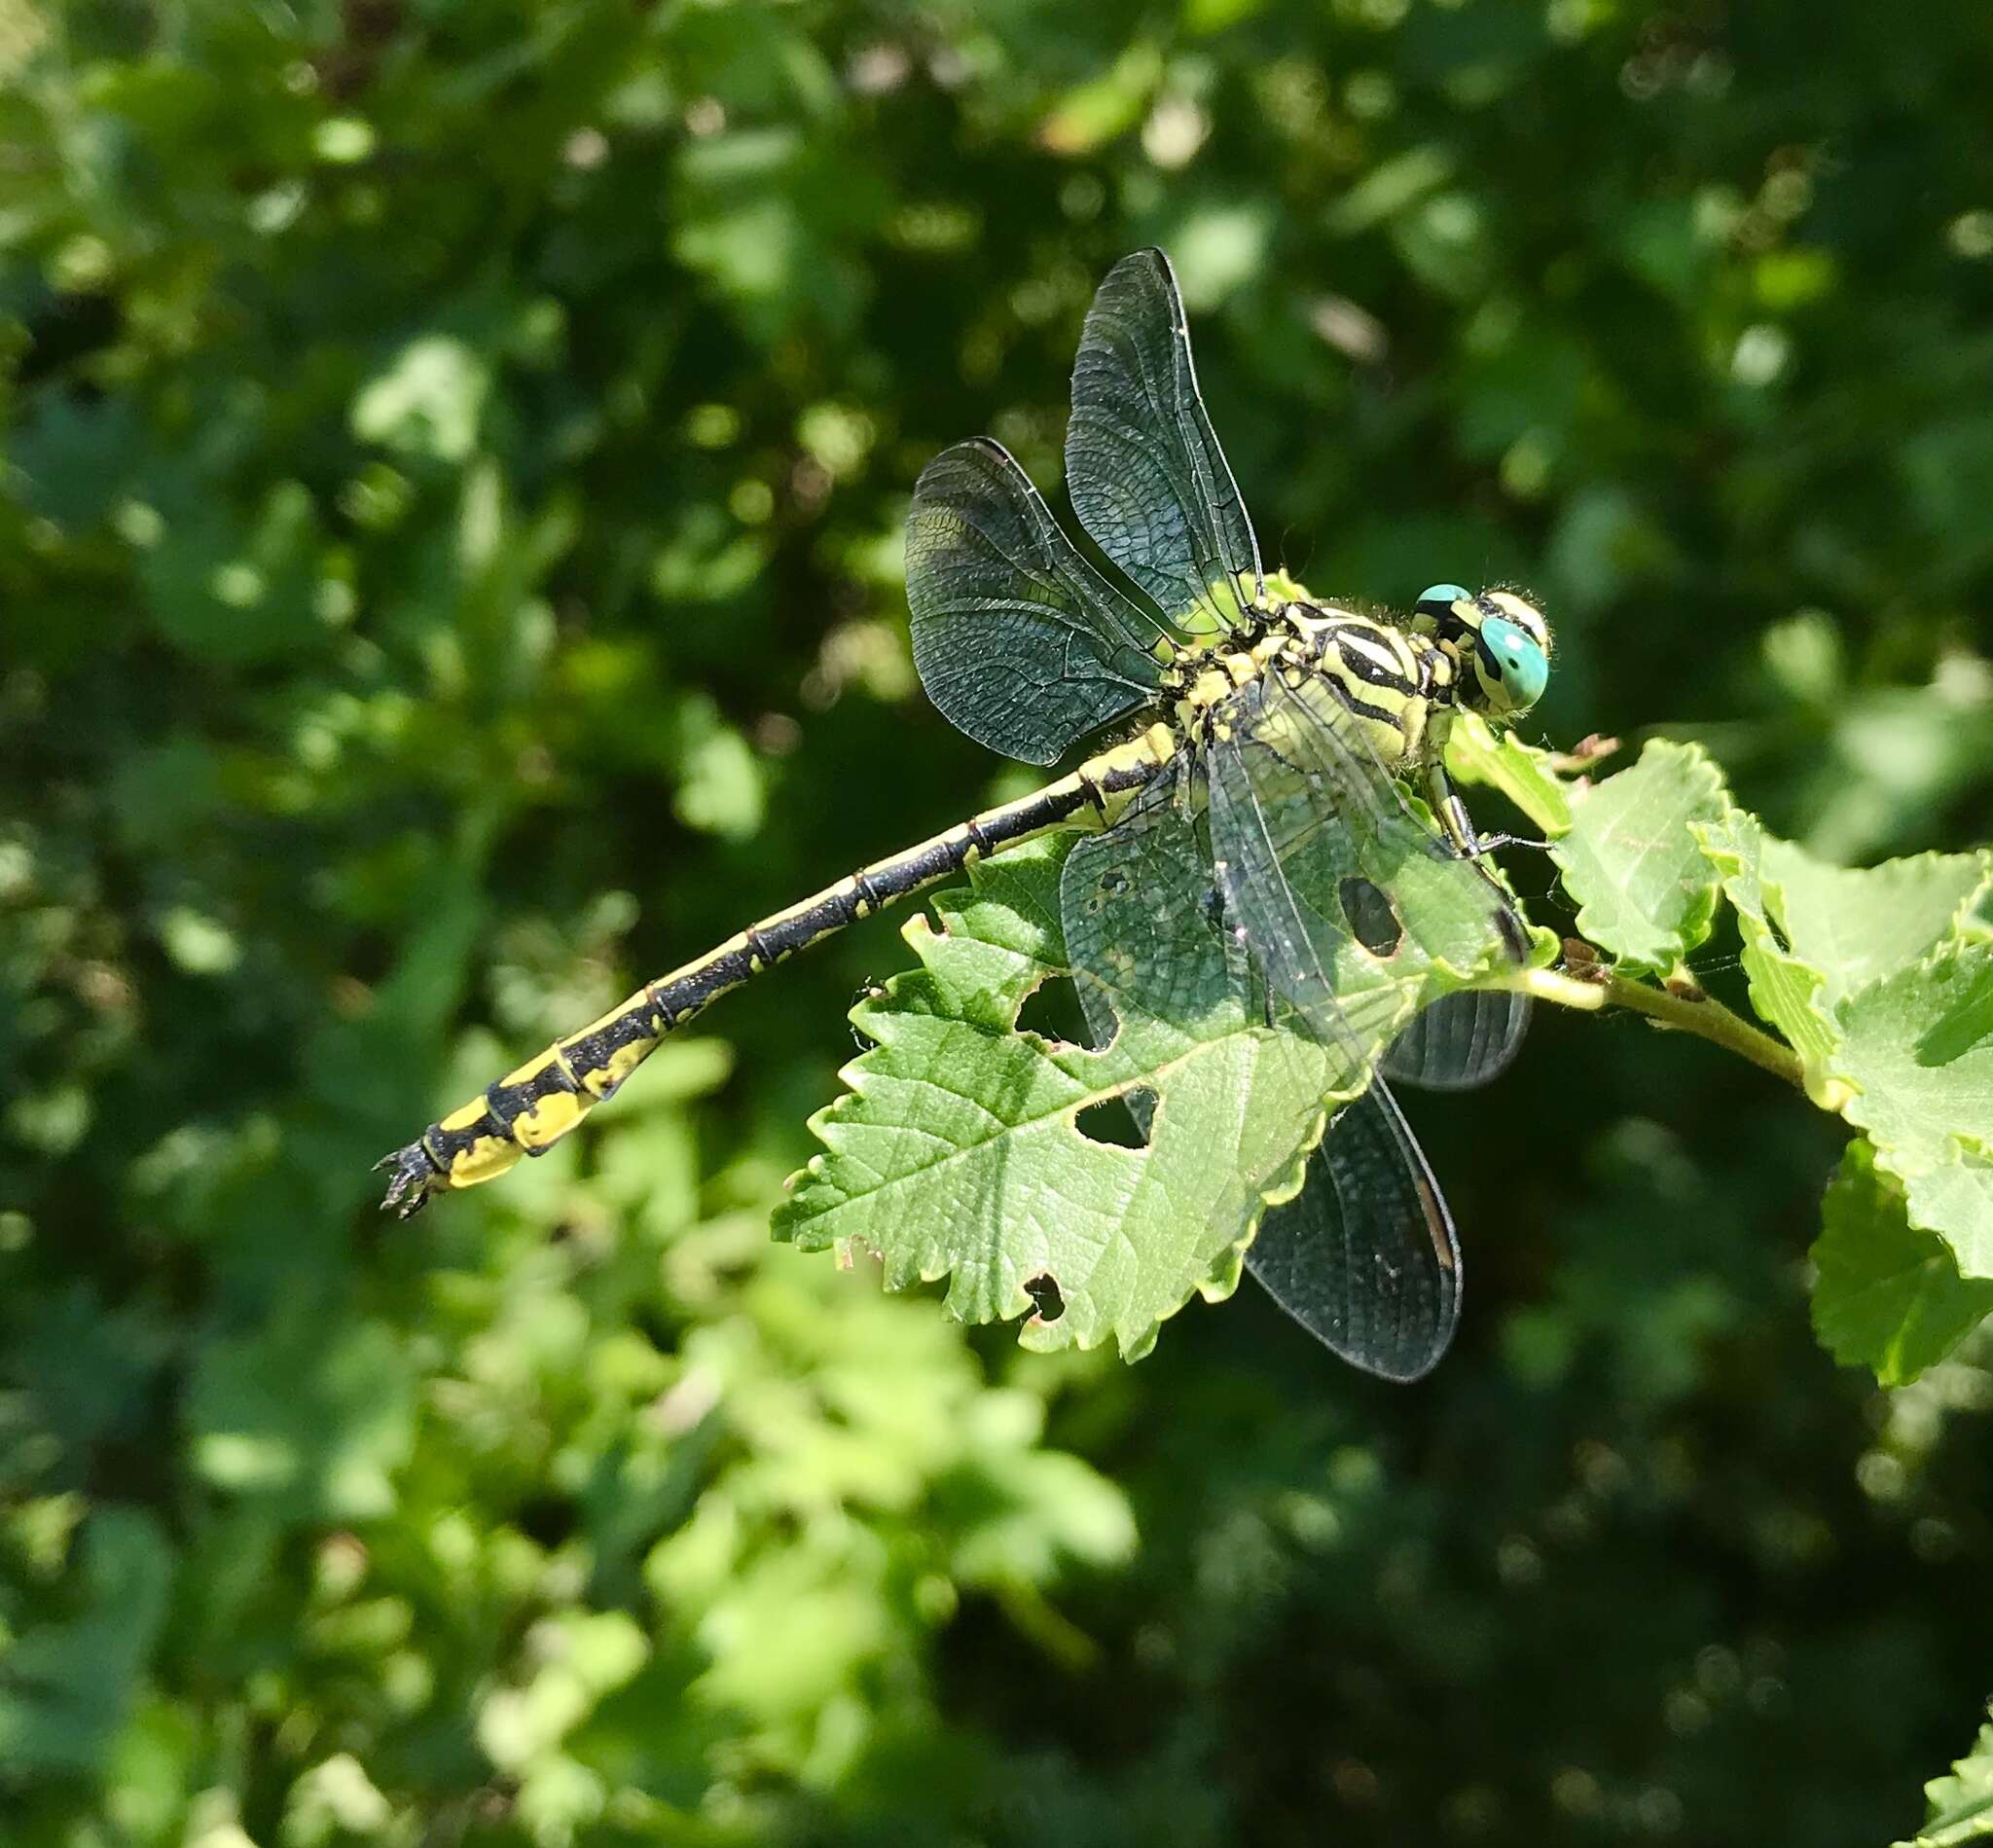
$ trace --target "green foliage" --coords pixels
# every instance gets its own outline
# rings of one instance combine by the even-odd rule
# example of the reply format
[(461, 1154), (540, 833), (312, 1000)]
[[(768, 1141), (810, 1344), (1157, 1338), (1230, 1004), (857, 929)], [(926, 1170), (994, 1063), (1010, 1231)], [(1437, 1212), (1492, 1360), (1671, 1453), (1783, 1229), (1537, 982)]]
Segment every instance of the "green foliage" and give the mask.
[[(1220, 1299), (1237, 1286), (1240, 1257), (1267, 1206), (1292, 1196), (1334, 1105), (1360, 1090), (1369, 1070), (1345, 1049), (1248, 1016), (1223, 947), (1198, 909), (1211, 868), (1188, 865), (1185, 890), (1150, 886), (1141, 895), (1166, 938), (1167, 990), (1134, 979), (1114, 996), (1119, 1030), (1101, 1051), (1014, 1028), (1033, 991), (1072, 974), (1058, 920), (1069, 837), (1020, 849), (975, 870), (973, 894), (943, 894), (937, 932), (917, 917), (904, 932), (924, 966), (852, 1012), (860, 1034), (879, 1043), (846, 1070), (853, 1092), (812, 1122), (831, 1151), (795, 1178), (775, 1229), (807, 1250), (837, 1244), (878, 1252), (890, 1287), (950, 1276), (949, 1309), (969, 1323), (1023, 1316), (1037, 1300), (1025, 1286), (1051, 1279), (1062, 1306), (1054, 1318), (1033, 1315), (1022, 1333), (1030, 1347), (1093, 1346), (1111, 1336), (1129, 1359), (1148, 1352), (1160, 1323), (1197, 1291)], [(1372, 1059), (1421, 1001), (1469, 986), (1474, 964), (1454, 971), (1408, 934), (1399, 956), (1348, 978), (1337, 993)], [(1117, 1146), (1079, 1127), (1080, 1116), (1134, 1093), (1153, 1100), (1141, 1147)], [(1446, 888), (1425, 897), (1425, 942), (1443, 938), (1448, 922), (1431, 911), (1463, 899)], [(1471, 913), (1450, 919), (1453, 939), (1470, 942), (1484, 925)]]
[(92, 1523), (79, 1549), (74, 1614), (37, 1627), (17, 1639), (6, 1656), (7, 1684), (0, 1691), (0, 1746), (12, 1777), (90, 1774), (114, 1751), (126, 1720), (124, 1701), (156, 1644), (165, 1608), (172, 1557), (156, 1522), (144, 1514), (113, 1507)]
[(1931, 1781), (1925, 1786), (1928, 1813), (1924, 1826), (1908, 1843), (1899, 1843), (1897, 1848), (1950, 1848), (1993, 1835), (1993, 1724), (1982, 1725), (1971, 1753), (1954, 1763), (1952, 1775)]
[[(1875, 1164), (1895, 1186), (1847, 1164), (1830, 1205), (1815, 1315), (1825, 1338), (1840, 1358), (1866, 1359), (1892, 1381), (1907, 1380), (1975, 1325), (1980, 1290), (1959, 1281), (1993, 1277), (1993, 1191), (1988, 1185), (1986, 1125), (1993, 1120), (1993, 972), (1981, 908), (1993, 884), (1993, 854), (1926, 854), (1858, 872), (1833, 868), (1768, 835), (1755, 818), (1730, 810), (1720, 824), (1696, 829), (1738, 910), (1752, 1004), (1796, 1049), (1809, 1094), (1866, 1132)], [(1950, 1259), (1917, 1236), (1939, 1234)]]
[[(1829, 1200), (1818, 1262), (1815, 1323), (1837, 1359), (1868, 1362), (1888, 1384), (1904, 1384), (1959, 1344), (1993, 1303), (1975, 1280), (1987, 1279), (1993, 1217), (1984, 1127), (1993, 1120), (1993, 984), (1978, 908), (1993, 880), (1993, 853), (1926, 854), (1859, 871), (1828, 867), (1729, 804), (1713, 768), (1697, 754), (1654, 743), (1636, 766), (1575, 804), (1575, 831), (1556, 846), (1581, 925), (1621, 958), (1619, 969), (1671, 968), (1707, 935), (1719, 889), (1736, 903), (1751, 1006), (1789, 1041), (1809, 1095), (1866, 1133), (1849, 1151)], [(1605, 847), (1574, 852), (1596, 814)]]
[(1873, 1146), (1860, 1140), (1850, 1142), (1823, 1206), (1824, 1230), (1811, 1251), (1816, 1273), (1813, 1316), (1821, 1341), (1840, 1361), (1870, 1366), (1885, 1385), (1904, 1385), (1942, 1359), (1993, 1310), (1993, 1284), (1963, 1278), (1943, 1241), (1908, 1222), (1902, 1187), (1877, 1169)]
[[(917, 917), (904, 931), (925, 968), (859, 1003), (851, 1019), (875, 1046), (846, 1070), (852, 1093), (812, 1123), (830, 1150), (793, 1179), (776, 1230), (800, 1245), (878, 1252), (890, 1287), (950, 1276), (949, 1309), (970, 1323), (1024, 1317), (1027, 1346), (1095, 1345), (1111, 1335), (1132, 1359), (1194, 1291), (1228, 1296), (1264, 1207), (1288, 1198), (1337, 1102), (1360, 1089), (1368, 1069), (1342, 1070), (1301, 1033), (1246, 1017), (1229, 985), (1221, 942), (1200, 918), (1201, 867), (1170, 890), (1161, 864), (1141, 867), (1165, 942), (1154, 968), (1114, 997), (1121, 1030), (1103, 1052), (1015, 1030), (1033, 991), (1070, 972), (1058, 923), (1066, 841), (1014, 852), (974, 872), (974, 891), (937, 898), (938, 932)], [(1993, 885), (1993, 854), (1926, 855), (1857, 873), (1824, 866), (1730, 804), (1718, 769), (1699, 748), (1655, 742), (1619, 774), (1565, 788), (1549, 754), (1470, 733), (1463, 758), (1558, 835), (1551, 851), (1586, 943), (1576, 990), (1553, 982), (1540, 992), (1579, 1005), (1607, 997), (1778, 1068), (1864, 1131), (1828, 1194), (1813, 1317), (1835, 1358), (1870, 1365), (1885, 1384), (1905, 1385), (1955, 1348), (1992, 1308), (1993, 1191), (1983, 1126), (1993, 1122), (1993, 976), (1979, 904)], [(1339, 993), (1373, 1055), (1419, 1004), (1498, 973), (1422, 956), (1453, 892), (1398, 891), (1404, 915), (1423, 921), (1387, 966), (1351, 957)], [(1722, 894), (1736, 898), (1752, 1006), (1794, 1043), (1789, 1055), (1698, 990), (1681, 1000), (1639, 980), (1650, 970), (1675, 976), (1712, 932)], [(1079, 1115), (1140, 1087), (1155, 1097), (1153, 1132), (1141, 1148), (1107, 1146), (1079, 1131)], [(1047, 1278), (1065, 1305), (1055, 1321), (1030, 1314)]]
[(1458, 713), (1447, 744), (1447, 769), (1457, 784), (1489, 786), (1501, 792), (1533, 822), (1552, 838), (1567, 834), (1573, 825), (1570, 802), (1553, 761), (1545, 752), (1531, 749), (1512, 730), (1496, 731), (1475, 713)]
[(1905, 1185), (1910, 1222), (1943, 1233), (1970, 1275), (1993, 1275), (1993, 1164), (1989, 1164), (1986, 1132), (1993, 1119), (1993, 1046), (1983, 1006), (1993, 981), (1993, 955), (1986, 944), (1961, 945), (1940, 940), (1925, 960), (1868, 986), (1836, 1010), (1845, 1036), (1835, 1071), (1857, 1090), (1843, 1112), (1869, 1133), (1882, 1163)]
[[(374, 1218), (368, 1163), (499, 1069), (767, 909), (1016, 788), (920, 702), (905, 638), (899, 534), (912, 481), (946, 444), (990, 429), (1052, 495), (1080, 313), (1115, 257), (1162, 241), (1180, 265), (1205, 389), (1269, 552), (1324, 592), (1400, 604), (1437, 578), (1525, 581), (1557, 624), (1557, 674), (1525, 743), (1665, 727), (1705, 746), (1735, 793), (1704, 834), (1726, 899), (1690, 972), (1792, 1041), (1817, 1102), (1860, 1112), (1876, 1158), (1849, 1208), (1856, 1349), (1906, 1373), (1938, 1345), (1929, 1223), (1967, 1250), (1987, 1117), (1969, 1115), (1988, 910), (1919, 857), (1981, 838), (1993, 753), (1989, 46), (1973, 10), (1278, 3), (903, 10), (852, 4), (71, 7), (8, 3), (0, 31), (0, 1836), (20, 1845), (683, 1842), (1835, 1841), (1902, 1836), (1987, 1687), (1984, 1337), (1890, 1391), (1813, 1345), (1799, 1273), (1846, 1125), (1706, 1043), (1548, 1007), (1501, 1088), (1418, 1116), (1463, 1225), (1472, 1285), (1457, 1352), (1428, 1385), (1393, 1394), (1336, 1370), (1252, 1292), (1179, 1316), (1141, 1369), (1079, 1352), (1026, 1357), (766, 1234), (835, 1079), (850, 996), (906, 960), (875, 924), (739, 996), (547, 1158), (396, 1231)], [(1824, 929), (1879, 860), (1915, 888), (1913, 935), (1844, 956)], [(1541, 801), (1540, 773), (1500, 746), (1476, 808)], [(1516, 860), (1532, 915), (1569, 928), (1538, 861)]]
[(1699, 749), (1655, 743), (1633, 767), (1606, 780), (1574, 808), (1572, 828), (1551, 849), (1576, 909), (1577, 930), (1629, 973), (1671, 970), (1710, 936), (1719, 885), (1691, 830), (1722, 814), (1723, 797), (1720, 774)]

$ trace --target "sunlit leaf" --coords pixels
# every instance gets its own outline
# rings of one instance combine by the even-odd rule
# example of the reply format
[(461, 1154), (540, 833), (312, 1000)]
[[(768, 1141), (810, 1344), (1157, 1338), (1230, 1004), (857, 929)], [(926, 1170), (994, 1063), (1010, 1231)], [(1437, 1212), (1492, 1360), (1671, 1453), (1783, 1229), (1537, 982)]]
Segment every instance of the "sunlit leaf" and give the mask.
[[(1068, 975), (1058, 923), (1059, 872), (1073, 844), (1069, 835), (1032, 845), (972, 870), (972, 891), (937, 898), (938, 931), (918, 918), (904, 931), (924, 966), (853, 1011), (853, 1021), (876, 1045), (845, 1070), (852, 1091), (812, 1122), (826, 1144), (777, 1214), (777, 1235), (813, 1250), (834, 1243), (879, 1252), (889, 1286), (948, 1277), (948, 1307), (967, 1322), (1032, 1316), (1022, 1336), (1031, 1347), (1092, 1346), (1110, 1338), (1130, 1357), (1146, 1351), (1160, 1323), (1199, 1289), (1223, 1296), (1236, 1283), (1238, 1254), (1269, 1203), (1290, 1195), (1325, 1123), (1325, 1100), (1368, 1079), (1367, 1068), (1346, 1076), (1343, 1056), (1243, 1011), (1221, 939), (1188, 902), (1167, 901), (1175, 925), (1164, 1017), (1142, 1012), (1140, 993), (1115, 999), (1122, 1030), (1105, 1051), (1011, 1031), (1019, 1009), (1037, 987)], [(1380, 974), (1369, 1027), (1379, 1052), (1421, 994), (1463, 985), (1405, 945), (1400, 966)], [(1156, 1096), (1145, 1147), (1097, 1141), (1078, 1127), (1082, 1113), (1142, 1088)], [(1044, 1279), (1057, 1287), (1056, 1319), (1046, 1318)]]
[(354, 399), (350, 415), (353, 431), (360, 439), (403, 453), (453, 463), (466, 460), (477, 441), (482, 414), (490, 381), (487, 363), (460, 339), (428, 335), (410, 344)]
[(1751, 1001), (1757, 1014), (1783, 1034), (1802, 1060), (1809, 1092), (1819, 1101), (1838, 1033), (1826, 1001), (1828, 972), (1794, 952), (1782, 939), (1784, 920), (1776, 915), (1778, 888), (1766, 887), (1765, 848), (1775, 845), (1753, 816), (1733, 808), (1720, 820), (1691, 827), (1710, 858), (1737, 914)]
[(1584, 936), (1634, 969), (1668, 970), (1708, 936), (1715, 914), (1719, 884), (1690, 827), (1717, 821), (1725, 808), (1721, 776), (1698, 747), (1657, 742), (1649, 743), (1636, 764), (1588, 790), (1572, 792), (1572, 827), (1553, 844), (1552, 854), (1578, 908), (1577, 924)]
[(1951, 1773), (1924, 1785), (1928, 1817), (1914, 1837), (1897, 1844), (1895, 1848), (1961, 1848), (1962, 1844), (1993, 1838), (1993, 1721), (1981, 1726), (1969, 1754), (1955, 1762)]
[(1563, 836), (1572, 826), (1570, 798), (1547, 751), (1523, 742), (1512, 729), (1496, 730), (1475, 714), (1466, 712), (1455, 723), (1447, 741), (1446, 761), (1449, 774), (1462, 782), (1496, 787), (1551, 839)]
[(1842, 1109), (1847, 1118), (1867, 1132), (1879, 1166), (1905, 1185), (1909, 1222), (1942, 1236), (1967, 1278), (1993, 1278), (1993, 1161), (1986, 1137), (1993, 1122), (1993, 1027), (1981, 1020), (1980, 1007), (1993, 975), (1993, 944), (1955, 941), (1938, 949), (1930, 958), (1867, 987), (1841, 1003), (1836, 1015), (1843, 1038), (1831, 1061), (1830, 1071), (1855, 1093)]
[(1163, 70), (1162, 59), (1153, 45), (1138, 42), (1130, 47), (1105, 75), (1069, 90), (1038, 125), (1038, 140), (1053, 153), (1070, 156), (1084, 155), (1125, 132), (1139, 120)]

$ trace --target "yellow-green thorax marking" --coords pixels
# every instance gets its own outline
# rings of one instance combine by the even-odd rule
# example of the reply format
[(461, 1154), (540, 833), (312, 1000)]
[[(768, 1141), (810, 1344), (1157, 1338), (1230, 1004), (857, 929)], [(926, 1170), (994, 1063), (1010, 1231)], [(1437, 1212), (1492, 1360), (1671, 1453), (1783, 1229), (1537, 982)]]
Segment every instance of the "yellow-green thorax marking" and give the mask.
[(1510, 591), (1484, 592), (1477, 598), (1455, 586), (1440, 586), (1423, 597), (1410, 626), (1402, 628), (1329, 605), (1298, 600), (1275, 604), (1222, 642), (1179, 656), (1165, 674), (1162, 691), (1180, 736), (1225, 738), (1239, 708), (1238, 695), (1271, 669), (1290, 678), (1309, 677), (1333, 697), (1350, 739), (1366, 744), (1383, 773), (1398, 777), (1424, 773), (1434, 813), (1460, 853), (1483, 851), (1443, 773), (1443, 751), (1454, 714), (1462, 706), (1501, 718), (1527, 708), (1539, 691), (1549, 649), (1548, 630), (1534, 607)]
[(1309, 675), (1323, 681), (1385, 771), (1397, 772), (1424, 763), (1430, 726), (1436, 709), (1449, 708), (1458, 669), (1455, 654), (1432, 639), (1337, 608), (1289, 601), (1220, 645), (1181, 656), (1165, 676), (1164, 690), (1179, 731), (1188, 736), (1225, 735), (1233, 697), (1275, 666), (1290, 675)]

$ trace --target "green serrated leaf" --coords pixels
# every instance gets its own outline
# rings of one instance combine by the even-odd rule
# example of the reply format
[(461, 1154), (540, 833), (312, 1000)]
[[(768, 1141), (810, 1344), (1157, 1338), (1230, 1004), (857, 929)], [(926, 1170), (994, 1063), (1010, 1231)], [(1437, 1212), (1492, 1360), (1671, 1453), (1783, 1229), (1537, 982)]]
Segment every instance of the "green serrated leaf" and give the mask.
[(1993, 968), (1993, 944), (1952, 940), (1924, 960), (1871, 984), (1842, 1002), (1835, 1016), (1842, 1035), (1830, 1069), (1851, 1091), (1841, 1113), (1869, 1135), (1879, 1166), (1905, 1184), (1908, 1221), (1942, 1236), (1967, 1278), (1993, 1278), (1993, 1173), (1985, 1139), (1993, 1118), (1993, 1033), (1966, 1041), (1962, 1024), (1975, 1019)]
[[(948, 1277), (948, 1308), (967, 1322), (1032, 1316), (1057, 1285), (1057, 1319), (1031, 1318), (1020, 1337), (1033, 1348), (1090, 1347), (1111, 1339), (1129, 1359), (1147, 1351), (1161, 1323), (1197, 1292), (1220, 1298), (1237, 1283), (1240, 1254), (1267, 1206), (1292, 1195), (1335, 1104), (1361, 1089), (1370, 1072), (1336, 1051), (1247, 1013), (1226, 984), (1224, 938), (1189, 917), (1168, 1007), (1153, 1014), (1116, 998), (1121, 1030), (1102, 1051), (1014, 1030), (1018, 1009), (1039, 984), (1069, 975), (1058, 920), (1059, 877), (1075, 835), (1027, 845), (971, 871), (972, 888), (937, 897), (938, 930), (917, 916), (903, 931), (924, 965), (853, 1009), (852, 1022), (876, 1044), (843, 1072), (852, 1090), (812, 1121), (826, 1149), (798, 1177), (776, 1217), (775, 1233), (807, 1249), (858, 1245), (882, 1256), (888, 1287)], [(1379, 1049), (1422, 998), (1465, 984), (1406, 949), (1359, 999), (1364, 1033)], [(1155, 1096), (1145, 1147), (1095, 1141), (1077, 1127), (1081, 1112), (1143, 1088)]]
[(1497, 732), (1475, 713), (1460, 713), (1447, 737), (1446, 761), (1448, 772), (1459, 781), (1495, 787), (1552, 839), (1567, 834), (1572, 826), (1572, 809), (1566, 789), (1552, 764), (1550, 752), (1525, 743), (1511, 730)]
[(1964, 940), (1978, 941), (1993, 941), (1993, 871), (1989, 871), (1988, 879), (1963, 903), (1953, 927), (1954, 933)]
[(1651, 742), (1634, 766), (1585, 791), (1573, 791), (1571, 831), (1551, 849), (1568, 888), (1579, 904), (1578, 930), (1630, 969), (1668, 970), (1709, 936), (1720, 886), (1692, 827), (1718, 823), (1727, 808), (1720, 773), (1699, 746)]
[(1810, 1251), (1817, 1274), (1811, 1304), (1816, 1336), (1838, 1362), (1868, 1366), (1883, 1386), (1904, 1386), (1946, 1356), (1993, 1308), (1993, 1283), (1963, 1280), (1942, 1239), (1908, 1223), (1902, 1184), (1876, 1168), (1871, 1144), (1859, 1139), (1850, 1143), (1823, 1205), (1823, 1231)]
[(1871, 869), (1843, 869), (1821, 862), (1794, 845), (1764, 836), (1762, 874), (1775, 914), (1794, 954), (1824, 972), (1826, 1004), (1831, 1007), (1853, 993), (1918, 960), (1952, 932), (1961, 914), (1986, 883), (1993, 856), (1986, 853), (1925, 854), (1890, 861)]
[[(1924, 854), (1866, 869), (1834, 868), (1768, 833), (1755, 817), (1733, 808), (1719, 822), (1694, 828), (1738, 914), (1753, 1007), (1791, 1041), (1805, 1065), (1808, 1091), (1819, 1104), (1831, 1105), (1828, 1087), (1830, 1059), (1840, 1033), (1832, 1013), (1839, 1002), (1866, 986), (1913, 963), (1958, 928), (1988, 885), (1988, 854)], [(1993, 992), (1988, 992), (1975, 1017), (1969, 1009), (1954, 1026), (1967, 1045), (1993, 1024)]]
[(1970, 977), (1949, 998), (1944, 1010), (1920, 1037), (1917, 1047), (1918, 1060), (1925, 1065), (1948, 1065), (1993, 1032), (1993, 965), (1988, 965)]
[(1783, 944), (1774, 916), (1780, 902), (1775, 889), (1768, 891), (1764, 864), (1767, 847), (1777, 845), (1754, 815), (1731, 807), (1718, 822), (1690, 824), (1737, 912), (1749, 998), (1758, 1016), (1783, 1033), (1801, 1059), (1808, 1095), (1826, 1107), (1828, 1064), (1839, 1037), (1826, 999), (1827, 974)]
[(1961, 1844), (1993, 1838), (1993, 1722), (1981, 1725), (1971, 1752), (1954, 1763), (1952, 1774), (1926, 1783), (1927, 1819), (1914, 1838), (1895, 1844), (1895, 1848), (1957, 1848)]
[(1948, 1238), (1976, 1241), (1975, 1250), (1982, 1249), (1993, 1223), (1993, 1153), (1985, 1140), (1959, 1135), (1949, 1144), (1948, 1158), (1909, 1181), (1910, 1216), (1919, 1223), (1937, 1228)]

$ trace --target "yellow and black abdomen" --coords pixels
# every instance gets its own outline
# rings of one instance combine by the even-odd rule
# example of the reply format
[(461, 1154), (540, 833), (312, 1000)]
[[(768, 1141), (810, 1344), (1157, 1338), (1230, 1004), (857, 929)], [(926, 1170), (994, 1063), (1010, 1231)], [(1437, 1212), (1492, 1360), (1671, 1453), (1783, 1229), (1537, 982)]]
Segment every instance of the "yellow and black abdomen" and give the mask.
[(1169, 759), (1178, 742), (1168, 727), (1156, 724), (1138, 738), (1090, 759), (1071, 775), (1008, 804), (986, 812), (900, 853), (870, 864), (795, 906), (750, 924), (704, 957), (647, 985), (599, 1020), (548, 1047), (379, 1164), (391, 1175), (383, 1206), (408, 1217), (435, 1191), (474, 1185), (501, 1175), (524, 1156), (540, 1154), (617, 1089), (667, 1034), (765, 969), (884, 907), (961, 870), (971, 860), (1066, 822), (1089, 808), (1104, 821)]

